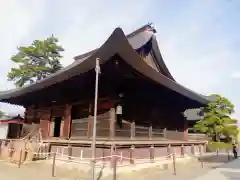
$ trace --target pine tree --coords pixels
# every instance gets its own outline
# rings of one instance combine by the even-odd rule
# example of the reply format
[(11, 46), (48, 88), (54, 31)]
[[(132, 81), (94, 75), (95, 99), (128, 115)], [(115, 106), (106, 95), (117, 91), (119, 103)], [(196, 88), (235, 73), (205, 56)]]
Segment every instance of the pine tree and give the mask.
[(226, 98), (216, 94), (210, 95), (216, 100), (211, 102), (210, 102), (206, 108), (204, 108), (204, 118), (196, 123), (195, 127), (194, 125), (195, 130), (201, 131), (202, 132), (206, 134), (210, 137), (215, 141), (219, 141), (221, 136), (225, 137), (229, 140), (236, 137), (238, 133), (238, 131), (237, 120), (231, 118), (230, 115), (235, 112), (234, 111), (234, 105)]
[(36, 81), (41, 80), (52, 74), (56, 72), (62, 68), (62, 66), (60, 62), (60, 58), (62, 58), (61, 52), (65, 51), (64, 50), (58, 43), (59, 42), (57, 38), (52, 35), (46, 39), (41, 41), (42, 40), (36, 40), (29, 46), (18, 47), (18, 53), (10, 58), (12, 61), (17, 64), (18, 68), (12, 68), (10, 72), (8, 74), (8, 79), (9, 81), (13, 81), (17, 87), (21, 87), (27, 84), (30, 84), (35, 82)]

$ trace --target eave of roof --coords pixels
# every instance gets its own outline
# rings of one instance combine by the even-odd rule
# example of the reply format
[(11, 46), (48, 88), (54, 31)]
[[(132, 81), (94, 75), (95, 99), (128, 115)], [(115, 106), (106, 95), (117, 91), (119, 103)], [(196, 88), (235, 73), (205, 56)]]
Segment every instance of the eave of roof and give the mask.
[(79, 74), (89, 71), (95, 67), (95, 62), (96, 58), (100, 58), (100, 64), (102, 64), (108, 60), (114, 55), (117, 54), (130, 65), (139, 72), (158, 83), (182, 95), (198, 102), (202, 104), (206, 104), (210, 101), (207, 98), (188, 89), (158, 72), (143, 61), (139, 55), (135, 51), (129, 43), (125, 36), (123, 30), (117, 27), (107, 41), (93, 54), (89, 56), (85, 57), (84, 61), (76, 61), (72, 64), (52, 75), (42, 80), (38, 81), (33, 84), (24, 87), (9, 91), (1, 92), (0, 97), (0, 101), (8, 101), (7, 99), (20, 96), (30, 92), (36, 91), (70, 78)]

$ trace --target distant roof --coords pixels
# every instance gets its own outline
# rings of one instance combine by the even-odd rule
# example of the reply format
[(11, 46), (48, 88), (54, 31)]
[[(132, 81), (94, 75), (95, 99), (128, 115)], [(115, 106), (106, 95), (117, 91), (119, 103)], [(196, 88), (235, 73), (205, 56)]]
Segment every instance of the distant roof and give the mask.
[[(73, 63), (52, 75), (51, 75), (44, 79), (36, 82), (30, 85), (25, 86), (20, 88), (7, 91), (0, 92), (0, 101), (5, 102), (11, 102), (11, 98), (22, 96), (28, 93), (42, 89), (88, 71), (95, 68), (95, 62), (96, 58), (100, 58), (100, 64), (104, 63), (112, 57), (113, 55), (118, 54), (125, 62), (131, 66), (140, 73), (158, 83), (186, 97), (196, 101), (202, 104), (206, 104), (210, 101), (208, 98), (193, 91), (177, 83), (173, 78), (166, 66), (163, 60), (154, 34), (157, 31), (150, 25), (146, 25), (134, 32), (127, 36), (126, 36), (121, 28), (116, 28), (106, 42), (99, 48), (90, 52), (80, 55), (75, 57), (75, 61)], [(136, 51), (145, 45), (145, 44), (151, 41), (152, 52), (155, 57), (157, 64), (161, 70), (161, 73), (151, 67), (144, 61), (142, 59)]]
[(15, 123), (22, 123), (24, 119), (20, 116), (19, 115), (17, 116), (12, 117), (6, 116), (4, 116), (0, 118), (0, 124), (4, 124)]
[(187, 120), (194, 120), (192, 121), (200, 120), (204, 117), (199, 115), (201, 114), (199, 114), (201, 110), (200, 108), (196, 108), (194, 109), (188, 109), (184, 111), (183, 115), (185, 116)]

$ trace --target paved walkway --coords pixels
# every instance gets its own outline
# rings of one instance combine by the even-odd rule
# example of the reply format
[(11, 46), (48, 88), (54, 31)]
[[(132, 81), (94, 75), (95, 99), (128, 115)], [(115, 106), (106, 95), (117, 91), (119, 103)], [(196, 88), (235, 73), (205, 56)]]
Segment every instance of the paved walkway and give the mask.
[(208, 172), (205, 174), (199, 177), (192, 179), (195, 180), (211, 180), (209, 179), (216, 180), (240, 180), (240, 159), (238, 159), (231, 162), (224, 164), (217, 168)]

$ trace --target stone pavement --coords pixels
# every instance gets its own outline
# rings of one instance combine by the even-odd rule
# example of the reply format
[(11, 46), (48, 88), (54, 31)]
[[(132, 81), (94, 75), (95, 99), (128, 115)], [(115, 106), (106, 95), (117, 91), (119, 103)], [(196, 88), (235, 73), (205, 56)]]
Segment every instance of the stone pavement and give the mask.
[(119, 180), (123, 180), (121, 179), (128, 180), (136, 179), (141, 180), (158, 180), (162, 179), (173, 180), (192, 180), (197, 177), (201, 177), (202, 176), (213, 169), (217, 168), (223, 164), (228, 162), (228, 158), (227, 154), (222, 153), (218, 156), (214, 155), (211, 154), (213, 153), (206, 153), (206, 155), (203, 160), (203, 168), (200, 163), (201, 162), (195, 161), (189, 163), (182, 165), (184, 164), (177, 164), (176, 168), (177, 170), (177, 175), (173, 175), (173, 168), (171, 167), (167, 170), (161, 170), (158, 168), (147, 168), (140, 171), (130, 173), (130, 174), (121, 175), (121, 176), (116, 179)]
[(211, 179), (224, 180), (240, 180), (240, 159), (238, 159), (233, 161), (232, 161), (228, 163), (224, 164), (217, 168), (208, 172), (205, 174), (199, 177), (192, 179), (195, 180), (207, 180)]

